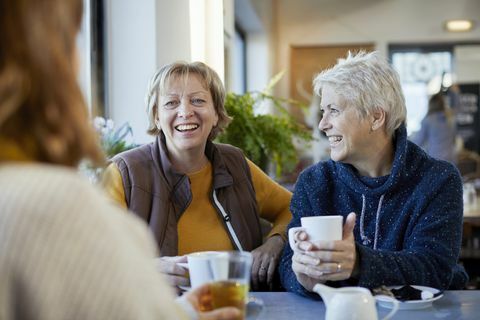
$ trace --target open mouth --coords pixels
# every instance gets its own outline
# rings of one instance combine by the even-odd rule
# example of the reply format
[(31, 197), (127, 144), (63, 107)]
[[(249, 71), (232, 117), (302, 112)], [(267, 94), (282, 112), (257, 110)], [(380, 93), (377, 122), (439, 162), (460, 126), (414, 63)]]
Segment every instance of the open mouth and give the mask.
[(196, 130), (199, 126), (198, 124), (181, 124), (176, 126), (175, 125), (175, 129), (180, 132), (185, 132), (192, 131)]
[(337, 145), (337, 144), (341, 142), (343, 138), (340, 136), (329, 136), (328, 139), (331, 146)]

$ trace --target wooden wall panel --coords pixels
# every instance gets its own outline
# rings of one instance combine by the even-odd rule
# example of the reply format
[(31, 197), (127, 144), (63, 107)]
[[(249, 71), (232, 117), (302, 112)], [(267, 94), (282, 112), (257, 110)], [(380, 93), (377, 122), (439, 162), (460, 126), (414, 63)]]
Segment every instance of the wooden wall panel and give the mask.
[[(315, 75), (321, 71), (335, 65), (338, 59), (346, 56), (348, 51), (357, 52), (361, 50), (370, 51), (374, 50), (374, 44), (369, 43), (367, 44), (357, 44), (334, 46), (292, 46), (290, 54), (290, 98), (309, 105), (311, 101), (312, 93), (312, 82)], [(303, 113), (298, 108), (294, 108), (291, 113), (299, 120), (303, 122)]]

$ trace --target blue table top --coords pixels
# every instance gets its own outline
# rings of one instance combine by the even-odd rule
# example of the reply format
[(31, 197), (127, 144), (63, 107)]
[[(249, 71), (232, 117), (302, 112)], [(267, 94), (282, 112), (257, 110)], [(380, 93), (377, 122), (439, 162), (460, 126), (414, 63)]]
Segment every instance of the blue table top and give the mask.
[[(290, 320), (313, 319), (320, 320), (325, 318), (325, 306), (323, 302), (302, 297), (292, 293), (284, 292), (252, 292), (250, 296), (263, 301), (264, 307), (260, 312), (253, 310), (247, 319), (250, 320)], [(460, 319), (465, 320), (476, 320), (480, 319), (480, 290), (465, 290), (461, 291), (446, 291), (443, 297), (436, 301), (428, 308), (417, 310), (400, 310), (391, 318), (394, 320), (398, 319), (419, 320), (445, 319), (452, 320)], [(379, 319), (382, 319), (390, 310), (377, 305)]]

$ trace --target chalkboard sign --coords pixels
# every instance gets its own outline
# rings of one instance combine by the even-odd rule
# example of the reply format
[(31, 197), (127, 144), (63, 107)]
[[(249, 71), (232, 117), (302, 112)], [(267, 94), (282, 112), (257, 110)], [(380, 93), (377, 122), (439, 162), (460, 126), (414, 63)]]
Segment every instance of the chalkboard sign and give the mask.
[(458, 97), (458, 101), (454, 107), (455, 117), (456, 115), (457, 130), (457, 134), (463, 139), (465, 148), (475, 152), (480, 153), (480, 107), (479, 102), (480, 84), (476, 83), (477, 84), (459, 84), (460, 92)]

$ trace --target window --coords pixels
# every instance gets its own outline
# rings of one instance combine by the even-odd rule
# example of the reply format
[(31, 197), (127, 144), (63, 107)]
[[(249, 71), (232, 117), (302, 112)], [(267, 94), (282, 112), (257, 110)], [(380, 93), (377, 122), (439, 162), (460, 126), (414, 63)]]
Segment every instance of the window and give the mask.
[(452, 66), (453, 56), (451, 46), (412, 46), (408, 47), (392, 46), (390, 48), (391, 61), (394, 68), (399, 74), (402, 87), (406, 102), (407, 112), (407, 127), (409, 134), (420, 129), (421, 122), (427, 112), (429, 96), (440, 91), (441, 89), (451, 85)]

